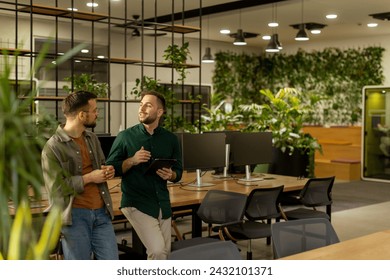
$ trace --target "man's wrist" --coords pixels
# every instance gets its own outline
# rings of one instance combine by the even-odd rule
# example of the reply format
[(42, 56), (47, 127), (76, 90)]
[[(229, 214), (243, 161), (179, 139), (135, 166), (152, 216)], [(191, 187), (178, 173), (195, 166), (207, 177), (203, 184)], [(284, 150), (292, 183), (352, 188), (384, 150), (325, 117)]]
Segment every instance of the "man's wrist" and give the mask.
[(125, 160), (124, 163), (123, 168), (124, 166), (123, 170), (124, 169), (123, 171), (125, 172), (129, 170), (131, 167), (135, 165), (135, 162), (131, 159), (133, 158), (129, 158)]
[(174, 181), (176, 178), (176, 173), (173, 171), (170, 179), (168, 180), (170, 181)]

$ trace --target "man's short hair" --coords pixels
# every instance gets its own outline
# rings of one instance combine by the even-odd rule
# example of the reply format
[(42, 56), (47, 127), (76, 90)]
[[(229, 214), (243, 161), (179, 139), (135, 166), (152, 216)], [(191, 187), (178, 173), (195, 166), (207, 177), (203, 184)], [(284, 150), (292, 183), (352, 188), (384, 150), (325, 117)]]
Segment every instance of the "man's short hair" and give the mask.
[(152, 95), (157, 97), (158, 102), (162, 108), (165, 114), (166, 110), (166, 102), (164, 96), (160, 93), (156, 91), (152, 91), (148, 90), (150, 91), (142, 91), (140, 95), (142, 100), (144, 96), (148, 95)]
[(89, 100), (94, 99), (98, 98), (97, 97), (94, 93), (86, 91), (78, 91), (68, 94), (63, 101), (62, 108), (63, 113), (65, 116), (74, 114), (78, 112), (89, 105)]

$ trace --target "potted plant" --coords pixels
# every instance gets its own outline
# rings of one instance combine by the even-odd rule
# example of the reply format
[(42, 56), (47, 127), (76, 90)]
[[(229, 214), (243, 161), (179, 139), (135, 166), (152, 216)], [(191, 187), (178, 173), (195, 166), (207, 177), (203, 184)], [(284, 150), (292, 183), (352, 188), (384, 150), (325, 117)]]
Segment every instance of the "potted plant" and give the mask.
[[(61, 228), (61, 218), (62, 208), (60, 204), (52, 208), (47, 216), (36, 214), (32, 217), (31, 203), (36, 200), (41, 200), (42, 196), (41, 190), (43, 182), (40, 160), (40, 152), (46, 140), (45, 135), (36, 132), (37, 118), (31, 114), (27, 113), (37, 94), (37, 89), (32, 88), (22, 99), (18, 97), (10, 78), (14, 65), (10, 60), (6, 53), (3, 53), (3, 68), (0, 72), (0, 168), (0, 211), (1, 215), (0, 222), (0, 259), (47, 259), (51, 250), (57, 245)], [(80, 45), (57, 60), (57, 66), (79, 51), (84, 46)], [(44, 52), (36, 56), (34, 68), (31, 73), (38, 69), (38, 65), (43, 61), (45, 54)], [(37, 222), (42, 223), (36, 228)]]
[[(294, 88), (283, 88), (275, 95), (269, 90), (261, 90), (260, 93), (264, 96), (265, 102), (261, 105), (253, 103), (251, 104), (242, 104), (233, 108), (233, 112), (225, 112), (218, 107), (208, 110), (209, 116), (202, 116), (202, 131), (215, 130), (239, 130), (244, 132), (261, 131), (271, 131), (273, 136), (273, 143), (275, 150), (275, 161), (270, 168), (270, 172), (283, 175), (314, 177), (314, 156), (316, 149), (321, 151), (321, 147), (316, 139), (309, 134), (304, 133), (302, 129), (306, 118), (313, 110), (311, 106), (304, 102), (304, 96)], [(297, 160), (295, 164), (290, 161)]]
[(188, 59), (192, 59), (190, 55), (189, 44), (189, 42), (185, 42), (180, 46), (176, 44), (169, 45), (164, 51), (163, 58), (167, 61), (172, 64), (172, 66), (179, 75), (178, 81), (183, 82), (184, 82), (185, 79), (187, 74), (186, 70), (186, 66), (185, 63), (186, 63)]
[[(94, 93), (100, 98), (107, 98), (108, 94), (108, 84), (106, 83), (100, 83), (94, 78), (94, 74), (84, 73), (83, 73), (79, 75), (73, 75), (73, 77), (66, 77), (64, 80), (68, 82), (73, 83), (73, 87), (75, 91), (83, 90), (85, 91), (89, 91)], [(71, 87), (67, 85), (63, 85), (63, 89), (68, 92), (71, 92)]]
[[(265, 103), (261, 105), (240, 105), (243, 115), (250, 116), (252, 119), (251, 129), (262, 131), (271, 131), (273, 135), (273, 143), (276, 155), (276, 159), (270, 171), (278, 174), (296, 176), (305, 176), (314, 177), (314, 155), (316, 150), (321, 150), (321, 146), (316, 139), (309, 134), (303, 132), (303, 127), (306, 116), (310, 115), (312, 111), (312, 107), (303, 102), (303, 95), (294, 88), (283, 88), (274, 94), (269, 90), (261, 90), (260, 93), (266, 97)], [(295, 164), (291, 162), (293, 158), (305, 166), (298, 168), (299, 164)]]

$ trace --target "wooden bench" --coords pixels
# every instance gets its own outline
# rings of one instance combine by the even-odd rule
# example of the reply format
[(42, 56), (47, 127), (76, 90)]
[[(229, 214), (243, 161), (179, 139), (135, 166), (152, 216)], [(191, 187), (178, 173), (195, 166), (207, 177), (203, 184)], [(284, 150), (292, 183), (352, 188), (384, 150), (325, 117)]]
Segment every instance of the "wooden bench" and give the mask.
[(360, 180), (361, 174), (361, 160), (342, 158), (344, 159), (333, 159), (335, 160), (321, 159), (315, 160), (315, 173), (316, 177), (323, 177), (336, 176), (336, 179), (352, 181), (353, 180)]
[(304, 131), (310, 134), (318, 140), (322, 147), (323, 153), (316, 151), (315, 158), (315, 177), (321, 177), (336, 176), (336, 179), (347, 180), (359, 180), (361, 176), (361, 127), (332, 127), (328, 128), (322, 127), (305, 127)]

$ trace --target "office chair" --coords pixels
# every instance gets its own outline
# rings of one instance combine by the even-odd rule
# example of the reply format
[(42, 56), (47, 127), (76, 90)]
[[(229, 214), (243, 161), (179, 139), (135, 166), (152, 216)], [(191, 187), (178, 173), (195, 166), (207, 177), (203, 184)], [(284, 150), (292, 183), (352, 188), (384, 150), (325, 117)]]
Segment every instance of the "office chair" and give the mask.
[(339, 242), (339, 239), (333, 227), (328, 219), (322, 218), (312, 218), (310, 219), (303, 219), (286, 221), (272, 224), (271, 227), (271, 231), (273, 244), (274, 259), (280, 258), (314, 249), (322, 247)]
[(210, 229), (213, 225), (218, 227), (218, 234), (217, 238), (211, 236), (211, 230), (208, 231), (208, 237), (199, 237), (190, 239), (180, 240), (172, 243), (172, 251), (183, 248), (197, 245), (205, 243), (210, 243), (222, 240), (225, 240), (223, 232), (225, 227), (232, 224), (241, 223), (244, 213), (247, 197), (245, 194), (238, 193), (219, 190), (209, 190), (200, 205), (197, 214), (203, 222), (209, 225)]
[(210, 243), (206, 243), (187, 247), (173, 251), (168, 255), (168, 260), (242, 260), (240, 253), (236, 245), (231, 241), (220, 241)]
[(259, 188), (252, 190), (248, 197), (245, 213), (245, 220), (239, 224), (230, 225), (225, 228), (225, 232), (228, 237), (234, 241), (243, 240), (248, 240), (247, 253), (247, 259), (252, 259), (252, 252), (251, 243), (252, 239), (267, 238), (267, 244), (271, 244), (271, 223), (272, 219), (277, 219), (281, 218), (281, 209), (279, 203), (280, 196), (283, 191), (284, 185), (276, 187), (268, 188)]
[[(331, 193), (335, 178), (335, 176), (330, 177), (322, 178), (313, 178), (309, 179), (302, 190), (298, 196), (292, 196), (289, 198), (294, 200), (305, 207), (299, 207), (295, 209), (284, 211), (285, 219), (290, 220), (309, 218), (325, 218), (331, 221), (331, 208), (332, 200)], [(320, 206), (326, 206), (326, 213), (322, 211), (316, 209)]]

